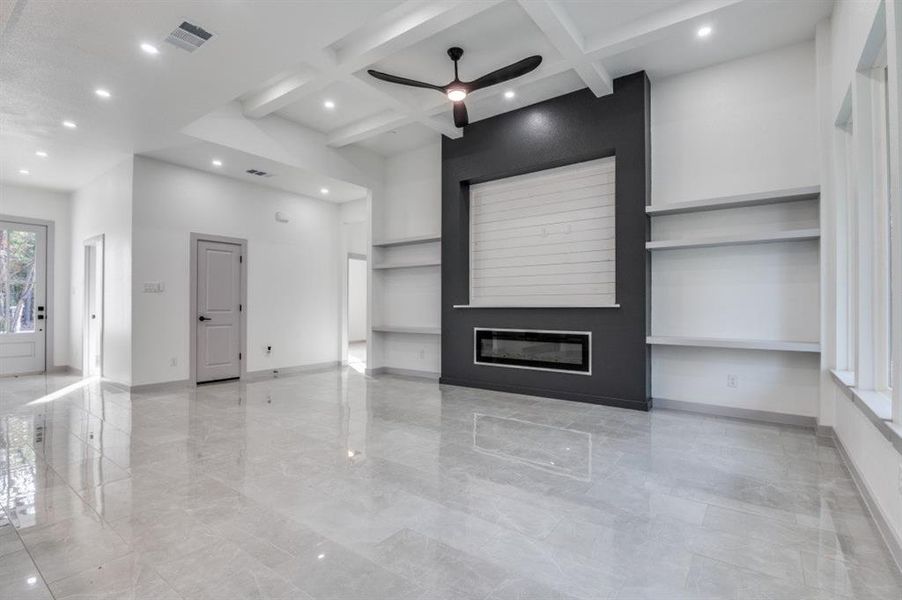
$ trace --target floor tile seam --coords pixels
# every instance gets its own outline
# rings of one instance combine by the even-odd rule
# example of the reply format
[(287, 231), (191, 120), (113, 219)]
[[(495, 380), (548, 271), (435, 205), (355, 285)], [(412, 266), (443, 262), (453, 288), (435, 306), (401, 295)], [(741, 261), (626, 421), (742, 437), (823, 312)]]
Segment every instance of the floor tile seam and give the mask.
[(815, 558), (820, 558), (836, 562), (841, 563), (846, 570), (851, 568), (858, 569), (878, 575), (886, 575), (902, 584), (902, 574), (896, 566), (891, 556), (882, 556), (890, 564), (886, 565), (875, 566), (874, 560), (863, 563), (847, 560), (844, 555), (829, 556), (818, 552), (804, 549), (799, 549), (800, 555), (802, 559), (806, 554)]
[(50, 587), (50, 583), (40, 567), (32, 554), (30, 549), (23, 538), (20, 531), (9, 518), (9, 517), (4, 508), (0, 507), (0, 511), (4, 512), (8, 521), (15, 531), (24, 552), (26, 553), (35, 569), (38, 573), (44, 585), (53, 600), (57, 597), (55, 595)]
[[(88, 502), (68, 481), (59, 474), (53, 466), (48, 464), (48, 466), (66, 487), (96, 516), (100, 524), (110, 531), (127, 547), (131, 550), (131, 545), (114, 529), (112, 528), (111, 523), (100, 514), (93, 505)], [(59, 519), (56, 523), (73, 518), (69, 517), (66, 519)]]
[[(126, 435), (130, 435), (128, 432), (106, 419), (102, 416), (80, 407), (76, 406), (69, 401), (69, 406), (99, 420), (100, 421), (110, 427), (121, 432)], [(78, 437), (73, 431), (64, 424), (58, 426), (66, 428), (71, 432)]]
[(162, 574), (153, 562), (144, 558), (140, 552), (132, 551), (138, 560), (142, 561), (143, 566), (150, 569), (163, 581), (164, 581), (171, 591), (175, 593), (178, 597), (184, 600), (188, 600), (181, 593), (173, 584), (173, 583)]
[(734, 563), (715, 555), (717, 553), (711, 552), (705, 552), (695, 547), (686, 547), (689, 553), (708, 559), (717, 561), (730, 566), (736, 568), (751, 572), (755, 574), (790, 583), (801, 583), (807, 585), (805, 577), (801, 551), (797, 550), (794, 552), (798, 554), (800, 568), (802, 567), (799, 573), (799, 581), (795, 581), (764, 572), (747, 565)]

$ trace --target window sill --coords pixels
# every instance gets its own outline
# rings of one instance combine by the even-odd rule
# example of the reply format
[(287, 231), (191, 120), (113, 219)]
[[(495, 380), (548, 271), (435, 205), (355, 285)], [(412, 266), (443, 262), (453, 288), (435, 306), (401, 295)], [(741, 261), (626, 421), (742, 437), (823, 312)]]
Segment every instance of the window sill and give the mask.
[(854, 372), (831, 370), (831, 375), (834, 381), (844, 394), (875, 426), (900, 454), (902, 454), (902, 427), (892, 422), (892, 399), (882, 392), (872, 391), (862, 391), (855, 388), (855, 381)]

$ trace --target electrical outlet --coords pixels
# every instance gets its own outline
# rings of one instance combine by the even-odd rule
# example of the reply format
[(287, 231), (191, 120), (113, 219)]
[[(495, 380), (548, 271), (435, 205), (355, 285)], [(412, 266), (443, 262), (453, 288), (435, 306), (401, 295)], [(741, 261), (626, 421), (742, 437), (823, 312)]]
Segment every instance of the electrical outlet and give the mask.
[(176, 367), (178, 364), (177, 358), (176, 357), (172, 357), (170, 360), (170, 366), (172, 367)]
[(734, 374), (727, 374), (727, 388), (738, 388), (738, 376)]
[(425, 351), (424, 349), (420, 349), (419, 352), (419, 359), (421, 360), (425, 359)]

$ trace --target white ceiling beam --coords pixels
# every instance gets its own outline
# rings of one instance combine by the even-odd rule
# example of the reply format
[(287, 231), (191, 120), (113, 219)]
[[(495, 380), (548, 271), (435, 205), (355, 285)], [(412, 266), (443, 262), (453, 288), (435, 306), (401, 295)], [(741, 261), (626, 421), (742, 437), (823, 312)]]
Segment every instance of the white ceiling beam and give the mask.
[(335, 54), (329, 49), (325, 49), (314, 52), (310, 52), (303, 64), (291, 72), (260, 90), (243, 98), (241, 102), (244, 115), (250, 118), (261, 118), (278, 110), (308, 95), (321, 90), (333, 81), (337, 63)]
[(655, 41), (666, 36), (671, 28), (683, 26), (690, 21), (703, 19), (731, 6), (752, 0), (695, 0), (690, 2), (682, 3), (667, 9), (655, 12), (645, 17), (632, 21), (613, 31), (595, 36), (585, 41), (585, 54), (588, 59), (597, 61)]
[(335, 53), (342, 70), (347, 73), (355, 72), (401, 50), (431, 37), (500, 3), (502, 0), (482, 0), (475, 2), (468, 0), (443, 0), (436, 2), (410, 1), (386, 14), (384, 18), (377, 21), (369, 31), (355, 32), (348, 36), (352, 41), (347, 44), (339, 43)]
[(332, 79), (310, 72), (303, 74), (292, 75), (261, 91), (248, 97), (242, 101), (243, 113), (250, 118), (260, 118), (277, 111), (293, 103), (310, 94), (318, 92), (331, 83)]
[(519, 4), (562, 56), (571, 63), (571, 67), (576, 71), (590, 90), (598, 97), (610, 94), (613, 90), (611, 78), (602, 65), (586, 57), (584, 47), (585, 41), (563, 6), (553, 0), (518, 0)]
[(423, 2), (419, 0), (412, 0), (387, 13), (372, 26), (353, 33), (347, 39), (353, 40), (346, 44), (338, 43), (324, 50), (312, 60), (312, 67), (307, 66), (246, 99), (242, 102), (245, 115), (252, 118), (260, 118), (287, 106), (311, 94), (317, 93), (335, 81), (347, 82), (358, 71), (402, 49), (414, 44), (498, 4), (502, 0), (485, 0), (478, 2), (463, 0), (442, 0), (438, 2)]
[(386, 112), (362, 119), (339, 129), (328, 135), (327, 144), (332, 147), (340, 147), (355, 143), (395, 129), (414, 122), (409, 116), (392, 111)]

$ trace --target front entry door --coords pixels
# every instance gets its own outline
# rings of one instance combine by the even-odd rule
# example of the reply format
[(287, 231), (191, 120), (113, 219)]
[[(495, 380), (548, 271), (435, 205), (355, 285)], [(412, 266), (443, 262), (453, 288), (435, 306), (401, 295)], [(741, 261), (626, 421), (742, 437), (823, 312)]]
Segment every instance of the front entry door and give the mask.
[(0, 221), (0, 376), (28, 373), (45, 372), (46, 327), (48, 314), (46, 303), (47, 256), (46, 249), (47, 230), (46, 226)]
[(197, 240), (197, 315), (195, 315), (197, 332), (197, 383), (208, 382), (240, 377), (240, 338), (241, 246), (235, 244)]

